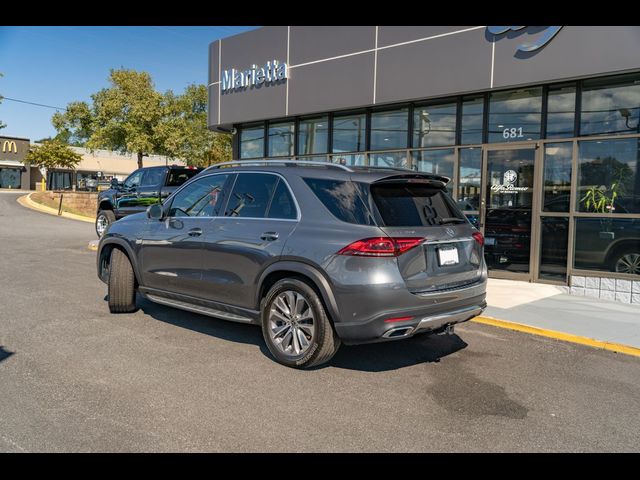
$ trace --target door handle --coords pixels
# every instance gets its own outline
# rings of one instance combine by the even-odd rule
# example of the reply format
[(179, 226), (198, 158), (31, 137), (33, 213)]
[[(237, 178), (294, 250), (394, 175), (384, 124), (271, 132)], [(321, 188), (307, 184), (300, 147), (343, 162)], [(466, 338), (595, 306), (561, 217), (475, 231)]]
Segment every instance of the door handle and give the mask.
[(279, 235), (277, 232), (265, 232), (259, 237), (263, 240), (268, 241), (273, 241), (277, 239), (278, 239)]
[(188, 234), (189, 236), (196, 237), (200, 236), (202, 233), (202, 229), (200, 228), (194, 228), (190, 230), (189, 229)]

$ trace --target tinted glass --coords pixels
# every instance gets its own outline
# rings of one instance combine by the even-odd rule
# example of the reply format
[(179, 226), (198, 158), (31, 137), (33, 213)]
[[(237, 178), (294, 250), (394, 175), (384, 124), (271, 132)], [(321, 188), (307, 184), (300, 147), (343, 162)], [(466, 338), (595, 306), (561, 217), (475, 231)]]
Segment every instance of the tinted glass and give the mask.
[(541, 231), (540, 260), (539, 277), (545, 279), (565, 281), (566, 275), (569, 221), (568, 218), (549, 217), (541, 217)]
[(191, 184), (187, 185), (175, 195), (171, 203), (169, 214), (170, 217), (184, 217), (188, 216), (197, 217), (205, 216), (208, 217), (221, 215), (221, 210), (224, 203), (225, 192), (223, 188), (226, 180), (230, 177), (226, 174), (212, 175), (195, 180)]
[(608, 272), (628, 273), (640, 276), (640, 219), (616, 219), (610, 218), (576, 218), (576, 231), (574, 247), (575, 251), (574, 264), (575, 268)]
[(161, 183), (163, 183), (166, 170), (165, 168), (152, 168), (145, 171), (141, 181), (141, 186), (160, 186)]
[(456, 103), (449, 103), (451, 104), (415, 107), (414, 111), (413, 126), (413, 147), (420, 148), (434, 146), (455, 145), (456, 121)]
[(333, 117), (333, 143), (332, 148), (333, 152), (341, 152), (364, 151), (366, 148), (366, 118), (365, 114), (356, 114), (358, 115), (340, 116)]
[(348, 181), (329, 180), (314, 178), (305, 178), (304, 180), (318, 198), (329, 211), (338, 219), (345, 222), (364, 225), (371, 225), (375, 224), (369, 213), (367, 208), (358, 194), (358, 189), (352, 182)]
[(264, 218), (268, 206), (278, 179), (276, 175), (243, 173), (238, 175), (237, 179), (230, 195), (225, 216), (240, 217)]
[(369, 154), (369, 163), (371, 166), (386, 167), (397, 167), (406, 168), (407, 164), (407, 151), (396, 152), (374, 153)]
[(491, 93), (489, 105), (489, 143), (522, 141), (540, 138), (541, 115), (542, 105), (542, 87)]
[(445, 224), (454, 219), (466, 219), (458, 210), (446, 191), (424, 184), (413, 184), (404, 182), (392, 183), (372, 184), (371, 193), (374, 201), (386, 226), (400, 226), (404, 227), (421, 226), (428, 226)]
[(571, 175), (572, 166), (572, 148), (573, 144), (569, 142), (563, 143), (546, 143), (544, 153), (543, 202), (543, 211), (554, 212), (568, 212), (570, 205)]
[(578, 142), (578, 178), (577, 207), (579, 211), (604, 214), (609, 213), (640, 213), (640, 182), (639, 175), (640, 157), (639, 142), (637, 138), (598, 141), (592, 140)]
[(576, 89), (572, 84), (572, 86), (550, 87), (548, 93), (546, 138), (551, 138), (570, 137), (574, 136)]
[(198, 174), (202, 170), (190, 169), (170, 169), (168, 176), (167, 182), (167, 186), (179, 186), (181, 185), (194, 176)]
[(245, 127), (240, 130), (240, 140), (239, 144), (240, 152), (240, 158), (252, 158), (264, 156), (264, 125), (253, 127)]
[[(414, 160), (414, 165), (416, 165), (419, 171), (442, 175), (453, 179), (454, 161), (455, 151), (452, 149), (445, 149), (441, 150), (415, 151), (411, 152)], [(447, 183), (447, 189), (451, 190), (453, 187), (452, 182)]]
[(313, 119), (300, 120), (299, 124), (298, 141), (298, 155), (304, 155), (322, 153), (326, 153), (328, 149), (328, 117), (324, 116), (319, 118)]
[(292, 156), (294, 152), (294, 122), (286, 122), (288, 123), (272, 124), (269, 125), (268, 134), (268, 156)]
[(371, 118), (371, 135), (370, 146), (371, 150), (383, 150), (397, 148), (405, 148), (407, 145), (408, 123), (408, 108), (393, 111), (377, 112), (372, 113)]
[(483, 123), (484, 101), (483, 97), (463, 99), (462, 109), (461, 130), (461, 144), (478, 144), (482, 143)]
[(140, 184), (144, 171), (142, 170), (138, 170), (132, 174), (125, 180), (124, 185), (125, 187), (129, 188), (138, 186)]
[(459, 174), (457, 198), (458, 207), (463, 210), (479, 210), (480, 206), (481, 175), (482, 153), (481, 148), (467, 148), (459, 150)]
[(267, 216), (268, 218), (287, 219), (295, 219), (297, 215), (293, 199), (285, 183), (280, 179), (278, 182)]
[(624, 76), (613, 80), (609, 79), (603, 79), (584, 81), (582, 93), (580, 135), (606, 134), (623, 134), (640, 133), (640, 78), (636, 76)]

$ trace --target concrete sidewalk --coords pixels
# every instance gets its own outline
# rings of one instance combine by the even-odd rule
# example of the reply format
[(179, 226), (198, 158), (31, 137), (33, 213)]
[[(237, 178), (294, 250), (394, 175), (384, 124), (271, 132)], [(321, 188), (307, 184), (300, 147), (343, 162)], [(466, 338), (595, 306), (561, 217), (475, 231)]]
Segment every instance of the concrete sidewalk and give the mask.
[(640, 305), (628, 304), (600, 299), (565, 294), (561, 287), (550, 285), (498, 279), (488, 279), (487, 300), (488, 306), (482, 316), (583, 337), (600, 341), (620, 344), (640, 349)]

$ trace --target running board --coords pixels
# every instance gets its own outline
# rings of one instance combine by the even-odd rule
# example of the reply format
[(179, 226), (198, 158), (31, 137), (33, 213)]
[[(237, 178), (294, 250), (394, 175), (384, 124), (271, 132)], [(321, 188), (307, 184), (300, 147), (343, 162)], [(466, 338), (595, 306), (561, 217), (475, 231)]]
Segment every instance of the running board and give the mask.
[(147, 293), (143, 296), (156, 303), (165, 305), (184, 310), (232, 321), (246, 323), (252, 323), (252, 319), (248, 317), (243, 316), (228, 312), (226, 312), (208, 307), (194, 304), (174, 299), (170, 299)]

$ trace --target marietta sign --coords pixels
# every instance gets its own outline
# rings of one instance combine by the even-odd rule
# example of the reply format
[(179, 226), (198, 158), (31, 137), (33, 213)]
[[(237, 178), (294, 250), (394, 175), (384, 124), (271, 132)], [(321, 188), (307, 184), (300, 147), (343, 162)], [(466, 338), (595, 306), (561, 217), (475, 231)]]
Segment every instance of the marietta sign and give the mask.
[(242, 71), (234, 68), (222, 72), (221, 85), (221, 91), (244, 89), (255, 86), (259, 86), (263, 84), (267, 84), (287, 79), (289, 69), (286, 63), (281, 63), (274, 59), (261, 67), (254, 64), (248, 69)]

